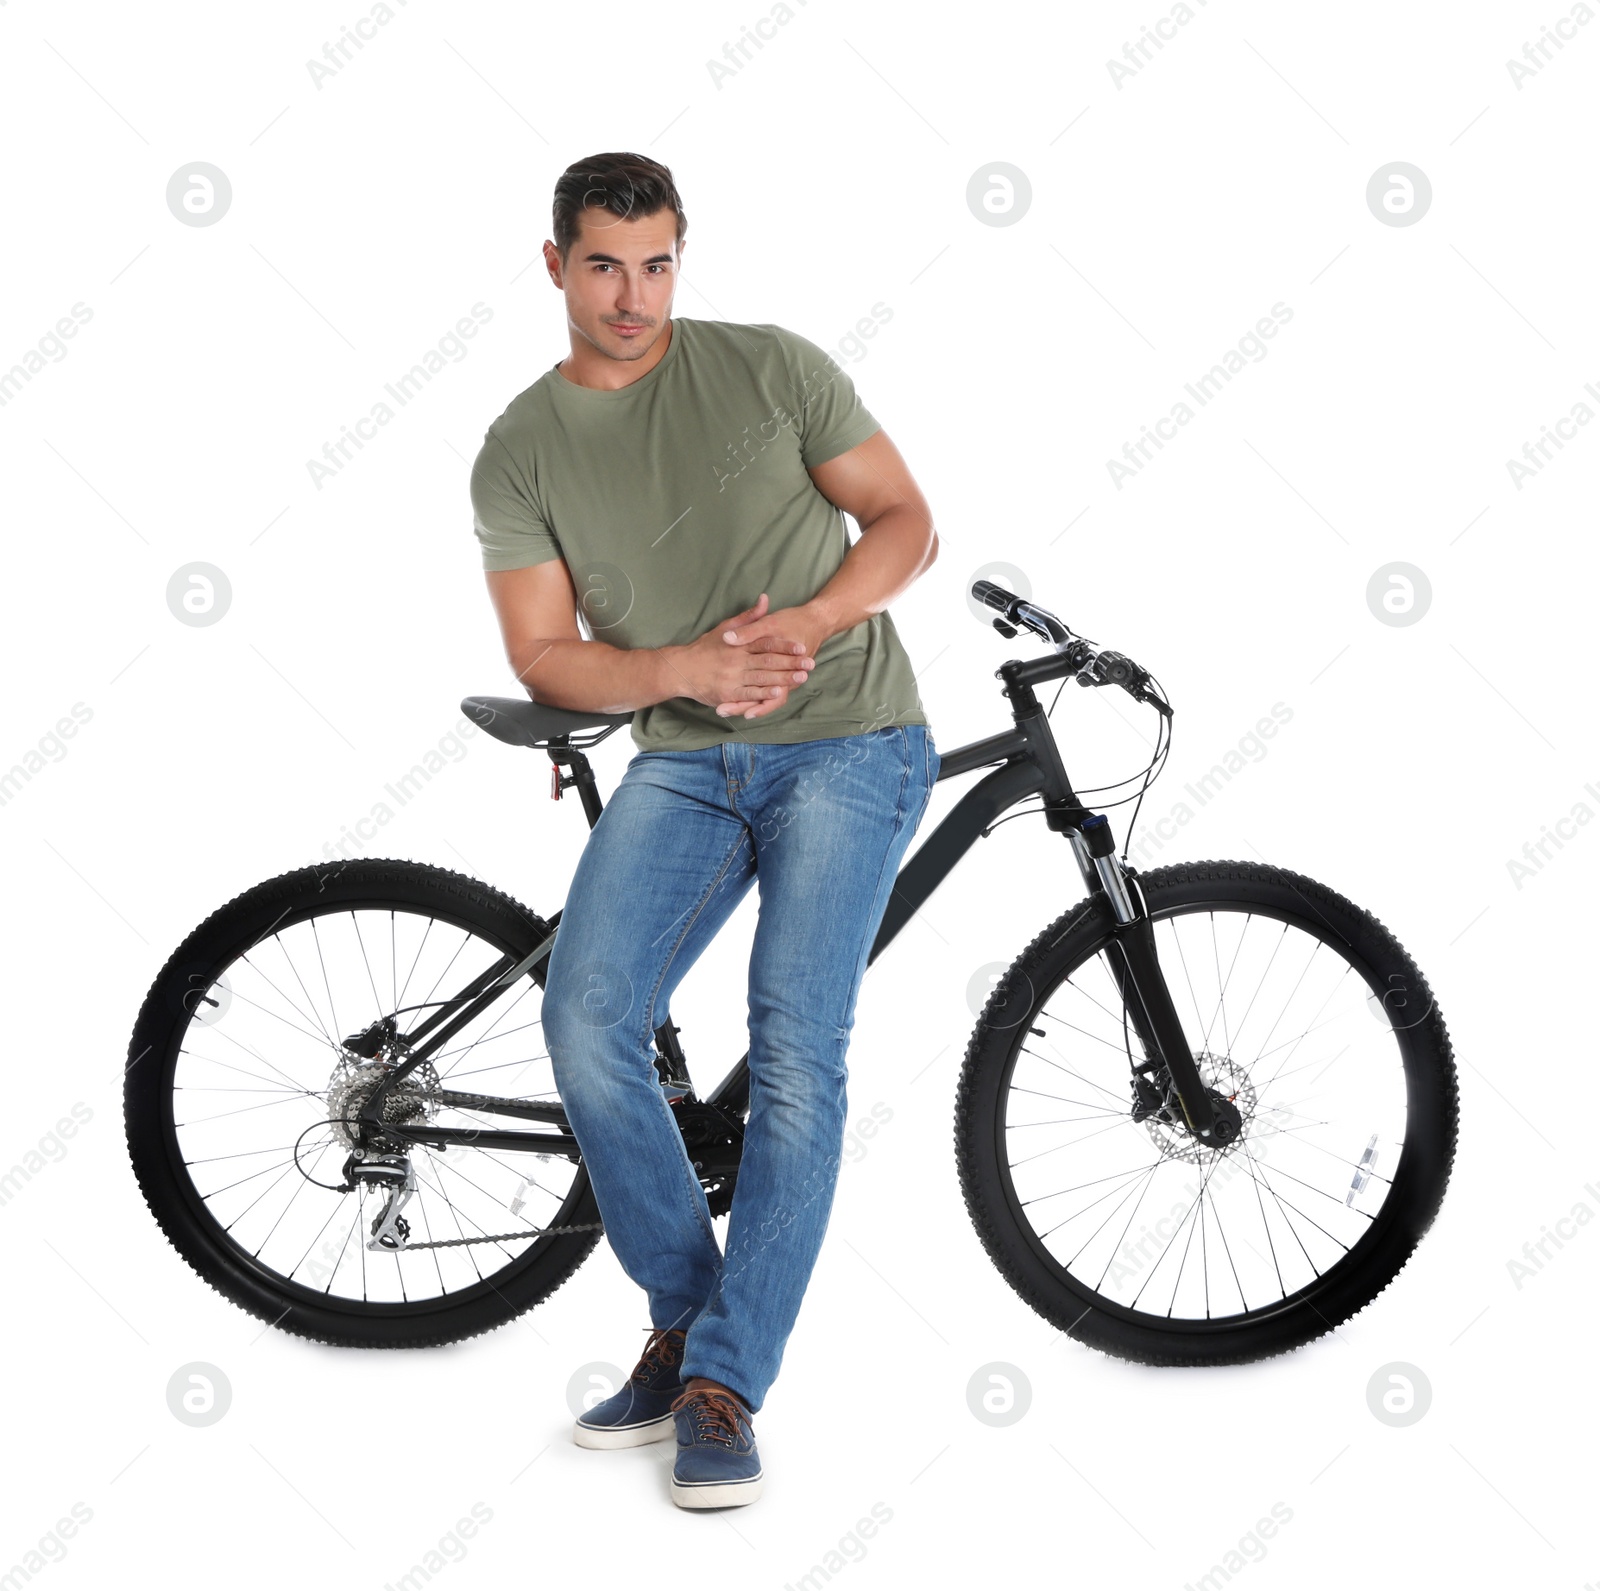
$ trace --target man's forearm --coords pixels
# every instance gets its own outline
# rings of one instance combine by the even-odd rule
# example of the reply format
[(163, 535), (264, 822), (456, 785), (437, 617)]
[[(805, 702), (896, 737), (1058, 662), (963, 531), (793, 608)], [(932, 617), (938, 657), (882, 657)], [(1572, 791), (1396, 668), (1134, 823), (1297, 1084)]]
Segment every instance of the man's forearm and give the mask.
[[(670, 646), (627, 649), (594, 640), (564, 639), (536, 643), (529, 656), (510, 659), (517, 677), (537, 702), (554, 707), (612, 713), (629, 712), (692, 692), (675, 659), (682, 647)], [(814, 646), (886, 609), (935, 560), (938, 539), (926, 516), (906, 503), (885, 511), (865, 526), (832, 578), (803, 607), (814, 618), (818, 632)]]
[(596, 640), (564, 639), (539, 642), (529, 658), (511, 660), (518, 679), (540, 705), (577, 710), (620, 713), (633, 711), (684, 693), (685, 685), (671, 661), (672, 647), (619, 648)]
[(937, 536), (927, 517), (907, 503), (886, 510), (864, 527), (835, 574), (806, 605), (824, 629), (823, 640), (855, 626), (886, 608), (924, 572), (937, 555)]

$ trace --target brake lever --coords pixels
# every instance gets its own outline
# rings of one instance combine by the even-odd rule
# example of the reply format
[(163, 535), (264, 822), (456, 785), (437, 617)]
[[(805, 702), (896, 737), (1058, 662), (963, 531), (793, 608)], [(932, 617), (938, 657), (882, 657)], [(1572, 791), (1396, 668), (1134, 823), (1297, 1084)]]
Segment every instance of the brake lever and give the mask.
[(1149, 673), (1124, 655), (1107, 649), (1098, 652), (1081, 663), (1076, 678), (1081, 687), (1118, 685), (1136, 700), (1155, 706), (1162, 715), (1170, 719), (1172, 714), (1171, 706), (1149, 690), (1150, 678)]
[(1130, 692), (1137, 700), (1154, 705), (1162, 715), (1170, 720), (1173, 714), (1171, 705), (1141, 686), (1137, 691)]

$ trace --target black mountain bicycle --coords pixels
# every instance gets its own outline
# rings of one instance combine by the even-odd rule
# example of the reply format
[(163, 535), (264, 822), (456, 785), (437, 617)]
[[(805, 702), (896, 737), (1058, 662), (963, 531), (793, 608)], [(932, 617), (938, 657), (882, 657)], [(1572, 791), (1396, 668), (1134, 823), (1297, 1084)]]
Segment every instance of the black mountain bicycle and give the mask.
[[(905, 861), (869, 958), (875, 960), (978, 838), (1028, 798), (1070, 845), (1087, 893), (1033, 939), (992, 989), (966, 1050), (954, 1112), (957, 1161), (965, 1202), (987, 1253), (1024, 1300), (1072, 1338), (1150, 1364), (1245, 1363), (1307, 1343), (1366, 1307), (1397, 1275), (1438, 1212), (1455, 1152), (1459, 1101), (1450, 1041), (1425, 979), (1387, 928), (1331, 888), (1278, 867), (1242, 862), (1182, 863), (1141, 872), (1118, 857), (1108, 819), (1079, 802), (1034, 685), (1118, 686), (1159, 712), (1156, 750), (1133, 799), (1138, 804), (1169, 750), (1171, 709), (1157, 681), (1127, 658), (1089, 643), (1040, 606), (981, 580), (971, 590), (1008, 638), (1023, 628), (1051, 643), (1050, 652), (998, 668), (1013, 726), (942, 755), (940, 781), (988, 768)], [(241, 894), (197, 926), (160, 971), (136, 1019), (125, 1079), (126, 1136), (138, 1182), (162, 1230), (197, 1272), (237, 1305), (287, 1330), (339, 1345), (418, 1346), (457, 1341), (513, 1319), (566, 1281), (598, 1243), (598, 1210), (540, 1040), (541, 988), (559, 922), (466, 875), (412, 861), (366, 859), (291, 871)], [(748, 1104), (748, 1054), (703, 1098), (690, 1080), (676, 1025), (666, 1015), (654, 1032), (659, 1077), (715, 1214), (731, 1207)], [(554, 799), (575, 786), (591, 827), (603, 809), (585, 751), (631, 720), (502, 698), (466, 698), (462, 709), (496, 739), (549, 753)]]

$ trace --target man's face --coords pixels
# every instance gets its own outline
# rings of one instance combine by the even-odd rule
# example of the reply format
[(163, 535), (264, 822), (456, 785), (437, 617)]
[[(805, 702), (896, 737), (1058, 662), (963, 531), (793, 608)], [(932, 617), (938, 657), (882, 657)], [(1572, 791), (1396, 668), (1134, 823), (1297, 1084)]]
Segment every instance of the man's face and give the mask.
[(622, 361), (636, 360), (648, 353), (663, 333), (669, 317), (681, 254), (676, 242), (676, 217), (670, 206), (643, 218), (620, 219), (603, 208), (590, 206), (582, 212), (579, 235), (571, 247), (565, 268), (553, 242), (543, 247), (551, 279), (565, 294), (569, 324), (603, 356)]

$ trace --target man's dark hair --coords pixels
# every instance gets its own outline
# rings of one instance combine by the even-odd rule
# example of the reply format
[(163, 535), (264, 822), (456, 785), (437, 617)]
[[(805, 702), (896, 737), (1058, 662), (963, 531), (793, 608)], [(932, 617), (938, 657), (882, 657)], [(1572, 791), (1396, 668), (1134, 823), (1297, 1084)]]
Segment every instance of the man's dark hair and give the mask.
[(579, 234), (582, 212), (587, 206), (603, 207), (621, 220), (641, 219), (670, 207), (676, 215), (676, 242), (680, 247), (686, 232), (686, 215), (668, 167), (635, 153), (613, 152), (590, 156), (571, 165), (556, 182), (552, 214), (554, 241), (564, 266)]

